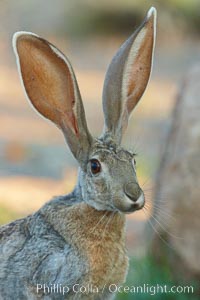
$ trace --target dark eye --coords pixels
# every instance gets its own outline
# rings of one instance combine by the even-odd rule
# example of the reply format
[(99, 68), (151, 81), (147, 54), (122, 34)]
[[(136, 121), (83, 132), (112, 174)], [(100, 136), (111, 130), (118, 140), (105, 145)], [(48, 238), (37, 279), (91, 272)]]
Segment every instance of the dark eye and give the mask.
[(92, 174), (96, 174), (100, 172), (101, 170), (101, 166), (100, 162), (96, 159), (91, 159), (90, 163), (91, 165), (91, 170)]
[(133, 162), (134, 160), (134, 166), (136, 166), (136, 159), (134, 157)]

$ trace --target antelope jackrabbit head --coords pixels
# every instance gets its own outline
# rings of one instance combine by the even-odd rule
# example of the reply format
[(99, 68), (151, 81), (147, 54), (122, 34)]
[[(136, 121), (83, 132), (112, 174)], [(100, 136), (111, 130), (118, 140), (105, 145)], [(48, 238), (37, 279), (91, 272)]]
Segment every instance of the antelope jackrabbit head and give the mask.
[(68, 144), (74, 156), (80, 165), (78, 186), (81, 192), (81, 198), (88, 204), (98, 210), (108, 210), (129, 213), (144, 207), (144, 195), (137, 181), (134, 155), (120, 146), (123, 134), (127, 127), (130, 114), (137, 104), (145, 90), (150, 76), (151, 71), (155, 37), (155, 11), (153, 7), (148, 13), (146, 18), (142, 24), (136, 31), (120, 48), (114, 57), (107, 71), (103, 91), (103, 108), (105, 120), (104, 129), (100, 138), (93, 138), (88, 129), (83, 104), (74, 72), (68, 59), (54, 45), (32, 33), (24, 32), (18, 32), (14, 35), (13, 44), (22, 83), (28, 98), (36, 110), (46, 118), (52, 121), (61, 129)]

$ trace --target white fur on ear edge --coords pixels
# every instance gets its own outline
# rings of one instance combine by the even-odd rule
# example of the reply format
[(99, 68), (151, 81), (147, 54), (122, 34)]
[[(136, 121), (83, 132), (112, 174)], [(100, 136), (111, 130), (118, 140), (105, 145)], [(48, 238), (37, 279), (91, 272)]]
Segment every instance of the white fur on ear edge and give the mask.
[[(153, 42), (152, 57), (152, 65), (150, 66), (153, 66), (154, 54), (155, 46), (156, 36), (156, 32), (157, 16), (157, 11), (155, 7), (151, 7), (148, 12), (147, 15), (147, 19), (149, 19), (153, 14), (154, 20), (153, 25), (154, 23), (153, 34), (154, 38)], [(152, 67), (151, 70), (152, 72)], [(150, 75), (151, 77), (151, 74)]]

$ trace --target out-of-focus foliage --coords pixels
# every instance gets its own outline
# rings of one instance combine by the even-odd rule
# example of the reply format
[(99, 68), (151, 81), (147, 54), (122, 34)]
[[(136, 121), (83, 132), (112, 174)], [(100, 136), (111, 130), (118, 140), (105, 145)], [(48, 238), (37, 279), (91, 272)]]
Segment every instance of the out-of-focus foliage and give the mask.
[[(193, 282), (188, 283), (178, 282), (174, 279), (171, 271), (167, 262), (163, 256), (162, 264), (158, 265), (154, 259), (150, 256), (146, 256), (145, 258), (139, 259), (132, 258), (130, 262), (130, 268), (127, 280), (124, 286), (133, 287), (142, 287), (137, 289), (140, 291), (137, 293), (118, 293), (116, 300), (130, 300), (134, 299), (141, 300), (151, 299), (158, 300), (162, 299), (163, 300), (198, 300), (199, 296), (197, 295), (198, 287), (197, 282)], [(169, 290), (173, 286), (192, 286), (194, 292), (189, 294), (185, 293), (161, 293), (162, 289), (160, 287), (160, 293), (156, 293), (155, 290), (157, 286), (163, 287), (165, 284)], [(143, 289), (144, 291), (144, 284), (146, 287), (146, 292), (139, 292)], [(147, 290), (149, 291), (147, 294)]]
[(170, 34), (179, 32), (200, 33), (200, 0), (170, 0), (166, 1), (160, 0), (108, 0), (110, 1), (103, 0), (99, 1), (89, 0), (50, 0), (46, 1), (34, 0), (24, 0), (18, 1), (9, 0), (0, 2), (0, 14), (1, 24), (0, 33), (13, 27), (20, 30), (21, 20), (26, 27), (25, 29), (39, 31), (51, 34), (61, 35), (65, 34), (75, 36), (83, 36), (91, 34), (97, 35), (122, 34), (128, 34), (133, 32), (134, 27), (138, 26), (145, 14), (151, 6), (155, 6), (158, 12), (159, 26), (163, 33), (167, 32)]
[(157, 8), (159, 15), (159, 21), (164, 28), (169, 29), (172, 27), (178, 30), (185, 30), (192, 32), (200, 33), (200, 0), (171, 0), (167, 1), (155, 0), (150, 1), (144, 0), (136, 1), (132, 0), (112, 0), (108, 1), (104, 0), (99, 1), (85, 0), (75, 0), (67, 2), (65, 6), (66, 10), (66, 30), (74, 34), (89, 34), (93, 33), (98, 34), (128, 33), (133, 31), (133, 29), (144, 16), (144, 12), (148, 10), (150, 6), (154, 6)]

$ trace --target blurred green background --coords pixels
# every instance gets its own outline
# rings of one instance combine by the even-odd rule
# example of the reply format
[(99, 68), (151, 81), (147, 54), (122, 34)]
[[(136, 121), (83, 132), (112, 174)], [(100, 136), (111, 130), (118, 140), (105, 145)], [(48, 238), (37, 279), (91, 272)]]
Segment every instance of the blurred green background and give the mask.
[[(69, 151), (60, 132), (50, 124), (39, 117), (29, 106), (25, 99), (19, 80), (11, 44), (12, 35), (15, 31), (22, 30), (34, 32), (48, 39), (65, 53), (71, 61), (76, 73), (83, 99), (89, 126), (96, 137), (100, 134), (103, 126), (103, 115), (101, 105), (101, 97), (104, 75), (111, 59), (118, 47), (134, 30), (141, 22), (150, 6), (156, 6), (158, 13), (158, 25), (157, 40), (152, 78), (147, 91), (133, 115), (123, 142), (126, 147), (134, 149), (138, 155), (137, 162), (140, 183), (144, 187), (149, 205), (149, 213), (137, 212), (127, 218), (127, 242), (129, 254), (133, 257), (128, 277), (127, 284), (134, 285), (142, 283), (154, 284), (158, 283), (171, 284), (175, 282), (166, 262), (158, 266), (149, 254), (145, 236), (147, 223), (151, 213), (155, 176), (170, 124), (171, 116), (180, 82), (190, 66), (200, 60), (200, 0), (170, 0), (166, 1), (124, 0), (97, 1), (89, 0), (71, 0), (43, 1), (35, 0), (5, 1), (1, 0), (0, 5), (0, 182), (0, 223), (2, 224), (33, 212), (54, 195), (70, 192), (75, 183), (77, 165)], [(156, 299), (196, 299), (194, 295), (173, 294), (151, 296), (142, 294), (132, 295), (119, 295), (118, 299), (148, 299), (152, 297)]]

